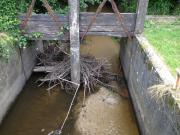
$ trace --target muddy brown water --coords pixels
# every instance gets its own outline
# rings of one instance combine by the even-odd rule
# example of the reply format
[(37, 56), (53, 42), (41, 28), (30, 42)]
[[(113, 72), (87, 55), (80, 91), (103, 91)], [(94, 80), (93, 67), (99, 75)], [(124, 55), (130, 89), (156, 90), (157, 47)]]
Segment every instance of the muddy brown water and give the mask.
[[(58, 88), (53, 89), (50, 96), (46, 90), (47, 86), (37, 87), (35, 82), (39, 75), (34, 74), (27, 83), (20, 95), (18, 97), (16, 101), (12, 106), (5, 119), (0, 127), (0, 135), (47, 135), (51, 131), (60, 127), (64, 119), (70, 103), (73, 96), (68, 95), (63, 91)], [(64, 128), (63, 135), (129, 135), (137, 135), (139, 134), (137, 126), (131, 104), (129, 100), (123, 98), (117, 94), (111, 91), (104, 88), (100, 88), (98, 92), (86, 98), (86, 107), (81, 108), (82, 102), (82, 93), (80, 92), (77, 99), (72, 112)], [(112, 71), (116, 73), (121, 73), (119, 61), (119, 56), (120, 46), (118, 42), (109, 37), (99, 36), (88, 36), (85, 43), (81, 47), (81, 54), (90, 54), (97, 57), (107, 57), (112, 65)]]

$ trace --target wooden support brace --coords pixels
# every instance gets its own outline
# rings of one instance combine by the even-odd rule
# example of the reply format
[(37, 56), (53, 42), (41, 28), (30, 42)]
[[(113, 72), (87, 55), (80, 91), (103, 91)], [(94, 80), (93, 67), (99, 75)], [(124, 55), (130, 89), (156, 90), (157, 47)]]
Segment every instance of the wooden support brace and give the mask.
[(79, 0), (68, 0), (69, 4), (69, 10), (70, 8), (69, 17), (70, 33), (70, 45), (71, 61), (71, 81), (73, 81), (75, 83), (79, 84), (80, 82), (80, 47), (79, 30)]
[(137, 34), (141, 34), (144, 30), (144, 24), (147, 11), (148, 4), (149, 0), (138, 0), (137, 11), (136, 10), (137, 14), (136, 23), (135, 29), (135, 33)]

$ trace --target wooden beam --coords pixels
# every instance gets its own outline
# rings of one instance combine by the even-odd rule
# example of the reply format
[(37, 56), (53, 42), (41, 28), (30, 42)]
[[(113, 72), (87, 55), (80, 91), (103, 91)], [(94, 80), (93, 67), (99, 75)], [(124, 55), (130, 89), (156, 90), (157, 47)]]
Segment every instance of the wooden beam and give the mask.
[(33, 72), (47, 72), (48, 73), (54, 71), (54, 69), (57, 67), (51, 66), (36, 66), (35, 68), (34, 66)]
[[(54, 22), (50, 16), (46, 15), (40, 15), (33, 15), (30, 19), (25, 33), (27, 36), (31, 33), (36, 32), (41, 32), (43, 35), (43, 40), (56, 40), (61, 39), (68, 40), (69, 38), (69, 33), (62, 37), (57, 34), (59, 32)], [(88, 35), (104, 35), (118, 37), (127, 37), (127, 36), (122, 27), (117, 20), (114, 14), (112, 13), (100, 13), (87, 34)], [(84, 13), (80, 13), (80, 33), (82, 34), (86, 30), (90, 20), (94, 14), (95, 13), (91, 13), (83, 12)], [(122, 13), (123, 18), (124, 16), (125, 23), (128, 28), (131, 31), (129, 32), (134, 32), (135, 25), (136, 21), (136, 14), (134, 13)], [(58, 18), (62, 25), (68, 25), (69, 23), (69, 21), (68, 16), (57, 15)], [(20, 19), (23, 20), (24, 16), (21, 16)]]
[(135, 33), (137, 34), (141, 34), (144, 30), (144, 24), (147, 11), (148, 4), (149, 0), (138, 0), (137, 11), (136, 10), (137, 14), (136, 12), (137, 16), (136, 20)]
[(80, 47), (79, 24), (79, 0), (68, 0), (69, 4), (70, 12), (69, 17), (70, 33), (70, 45), (71, 61), (71, 81), (76, 82), (74, 83), (80, 84)]

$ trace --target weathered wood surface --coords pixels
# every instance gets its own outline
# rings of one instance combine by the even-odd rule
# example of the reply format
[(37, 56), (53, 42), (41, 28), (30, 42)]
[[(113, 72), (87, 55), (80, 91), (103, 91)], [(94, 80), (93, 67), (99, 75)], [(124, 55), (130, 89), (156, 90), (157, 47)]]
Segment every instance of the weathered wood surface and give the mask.
[(79, 36), (80, 38), (79, 27), (79, 0), (68, 0), (70, 11), (69, 19), (70, 33), (70, 45), (71, 61), (71, 81), (75, 83), (80, 84), (80, 40)]
[[(92, 26), (87, 34), (88, 35), (103, 35), (119, 37), (125, 37), (127, 36), (122, 27), (113, 13), (100, 13), (98, 16), (96, 21)], [(27, 34), (35, 32), (40, 32), (44, 35), (43, 38), (44, 39), (50, 40), (51, 39), (60, 39), (60, 37), (57, 33), (59, 32), (57, 27), (55, 23), (49, 15), (33, 15), (29, 20), (27, 28), (25, 33)], [(134, 32), (136, 21), (136, 14), (132, 13), (122, 13), (122, 16), (124, 16), (124, 19), (126, 27), (131, 31), (129, 32)], [(81, 36), (82, 34), (86, 30), (89, 23), (94, 13), (89, 13), (85, 12), (80, 14), (80, 32)], [(58, 15), (57, 16), (59, 20), (62, 25), (69, 25), (68, 16)], [(62, 38), (68, 39), (69, 35), (68, 33)], [(23, 20), (24, 16), (20, 16), (20, 19)]]
[(34, 66), (33, 72), (48, 72), (46, 73), (51, 72), (56, 68), (53, 66), (36, 66), (35, 68)]
[(136, 10), (137, 14), (136, 23), (135, 29), (135, 33), (140, 34), (144, 31), (144, 24), (146, 16), (148, 4), (149, 0), (138, 0), (137, 11)]

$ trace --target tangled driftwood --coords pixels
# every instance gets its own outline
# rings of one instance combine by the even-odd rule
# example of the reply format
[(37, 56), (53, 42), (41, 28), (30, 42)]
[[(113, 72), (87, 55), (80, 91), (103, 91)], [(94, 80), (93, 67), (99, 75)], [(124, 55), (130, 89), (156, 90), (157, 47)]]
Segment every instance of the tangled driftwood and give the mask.
[[(48, 82), (49, 86), (48, 90), (50, 91), (53, 88), (58, 85), (60, 85), (62, 89), (66, 90), (66, 92), (70, 94), (74, 94), (75, 90), (75, 88), (73, 82), (72, 83), (70, 79), (71, 73), (71, 62), (68, 54), (66, 49), (64, 47), (56, 45), (51, 45), (46, 48), (44, 53), (42, 53), (38, 54), (38, 64), (37, 62), (38, 67), (34, 70), (43, 70), (47, 72), (47, 74), (45, 77), (38, 79), (41, 83), (40, 85), (45, 84), (43, 83)], [(117, 78), (117, 75), (110, 72), (110, 65), (107, 59), (103, 58), (96, 58), (92, 56), (86, 55), (82, 55), (80, 59), (81, 63), (80, 64), (81, 70), (80, 74), (81, 78), (80, 82), (84, 89), (84, 91), (89, 93), (94, 92), (97, 86), (112, 87), (107, 83)]]

